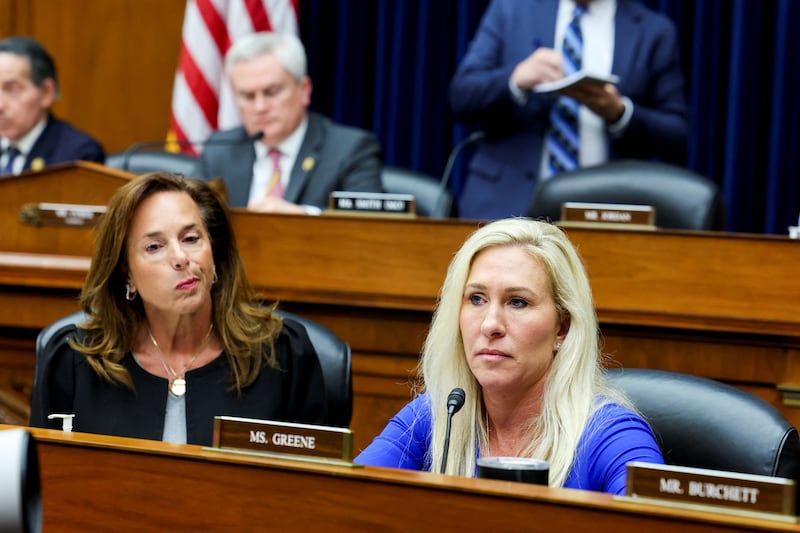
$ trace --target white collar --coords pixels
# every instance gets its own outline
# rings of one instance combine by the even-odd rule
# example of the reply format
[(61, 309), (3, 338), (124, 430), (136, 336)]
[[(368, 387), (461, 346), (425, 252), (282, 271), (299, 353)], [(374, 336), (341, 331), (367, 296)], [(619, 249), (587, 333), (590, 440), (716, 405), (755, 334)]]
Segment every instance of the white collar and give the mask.
[(0, 139), (0, 146), (3, 152), (12, 144), (17, 147), (21, 154), (27, 156), (30, 152), (47, 124), (48, 117), (46, 116), (30, 130), (16, 143), (11, 143), (10, 139), (4, 138)]

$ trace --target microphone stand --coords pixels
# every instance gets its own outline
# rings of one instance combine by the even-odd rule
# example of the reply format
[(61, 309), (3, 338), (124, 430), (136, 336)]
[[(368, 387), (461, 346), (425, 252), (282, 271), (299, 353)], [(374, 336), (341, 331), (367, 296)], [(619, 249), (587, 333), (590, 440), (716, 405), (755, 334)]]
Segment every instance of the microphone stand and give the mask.
[(457, 387), (452, 390), (448, 396), (447, 405), (448, 412), (446, 422), (445, 440), (440, 471), (441, 475), (445, 473), (448, 454), (451, 429), (452, 416), (461, 409), (465, 401), (465, 393), (463, 389)]
[(449, 409), (447, 418), (446, 427), (446, 432), (444, 446), (444, 451), (440, 468), (440, 473), (444, 474), (446, 470), (447, 459), (448, 455), (449, 445), (450, 440), (451, 424), (452, 418), (454, 413), (452, 409)]
[(245, 139), (222, 140), (208, 139), (202, 141), (184, 140), (146, 140), (135, 143), (125, 150), (122, 157), (121, 170), (128, 172), (132, 157), (143, 149), (168, 145), (172, 144), (181, 147), (191, 147), (201, 145), (234, 145), (247, 142), (256, 142), (264, 137), (263, 131), (259, 131), (254, 134), (249, 136)]
[[(125, 172), (129, 172), (130, 162), (131, 158), (137, 153), (143, 149), (153, 147), (166, 145), (170, 141), (164, 140), (158, 141), (148, 140), (135, 143), (125, 150), (123, 154), (121, 168)], [(180, 141), (171, 141), (179, 144), (180, 144)]]
[(437, 212), (443, 200), (444, 192), (446, 189), (452, 173), (454, 164), (459, 154), (468, 145), (482, 141), (486, 136), (485, 132), (480, 130), (474, 132), (464, 139), (461, 140), (453, 149), (448, 157), (439, 187), (439, 192), (437, 198)]

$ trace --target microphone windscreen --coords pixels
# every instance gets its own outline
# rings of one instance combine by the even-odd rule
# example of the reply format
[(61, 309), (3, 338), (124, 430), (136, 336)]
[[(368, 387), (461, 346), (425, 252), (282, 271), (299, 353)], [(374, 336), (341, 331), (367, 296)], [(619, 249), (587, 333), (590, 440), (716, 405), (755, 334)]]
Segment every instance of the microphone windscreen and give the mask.
[(450, 393), (448, 397), (447, 403), (448, 411), (452, 410), (453, 414), (454, 413), (458, 412), (465, 403), (465, 393), (463, 389), (458, 387), (453, 389)]

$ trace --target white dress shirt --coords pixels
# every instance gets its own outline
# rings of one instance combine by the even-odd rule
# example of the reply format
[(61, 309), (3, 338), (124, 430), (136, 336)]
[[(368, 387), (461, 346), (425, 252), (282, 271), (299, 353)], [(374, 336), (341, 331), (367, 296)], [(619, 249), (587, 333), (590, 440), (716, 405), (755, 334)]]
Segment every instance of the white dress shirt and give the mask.
[[(16, 143), (13, 143), (20, 152), (13, 164), (12, 172), (15, 176), (21, 173), (25, 163), (27, 156), (30, 152), (47, 124), (47, 116), (38, 123)], [(4, 168), (7, 162), (8, 157), (7, 150), (8, 146), (12, 144), (9, 139), (4, 138), (0, 138), (0, 164), (0, 168)]]
[[(282, 142), (275, 147), (281, 152), (280, 163), (280, 178), (283, 191), (287, 190), (292, 171), (308, 127), (307, 117), (294, 132)], [(260, 140), (256, 140), (254, 144), (256, 156), (253, 168), (253, 178), (249, 198), (250, 202), (264, 197), (273, 172), (273, 163), (268, 155), (269, 147)]]
[[(595, 0), (587, 4), (587, 9), (580, 19), (583, 42), (582, 69), (601, 75), (610, 75), (612, 70), (615, 40), (615, 22), (616, 0)], [(584, 106), (579, 108), (580, 140), (579, 162), (581, 166), (590, 166), (608, 161), (608, 146), (605, 120)], [(555, 38), (556, 48), (561, 50), (566, 29), (572, 19), (576, 5), (575, 0), (560, 0), (555, 29)], [(548, 152), (545, 145), (543, 152), (541, 176), (548, 176)]]

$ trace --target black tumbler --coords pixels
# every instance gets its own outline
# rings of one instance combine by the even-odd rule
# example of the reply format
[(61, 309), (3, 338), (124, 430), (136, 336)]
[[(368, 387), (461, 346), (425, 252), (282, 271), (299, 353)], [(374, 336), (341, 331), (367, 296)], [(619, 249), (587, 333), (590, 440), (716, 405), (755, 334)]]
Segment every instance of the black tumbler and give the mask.
[(477, 462), (477, 477), (522, 482), (543, 485), (549, 485), (549, 462), (538, 459), (517, 457), (480, 457)]

